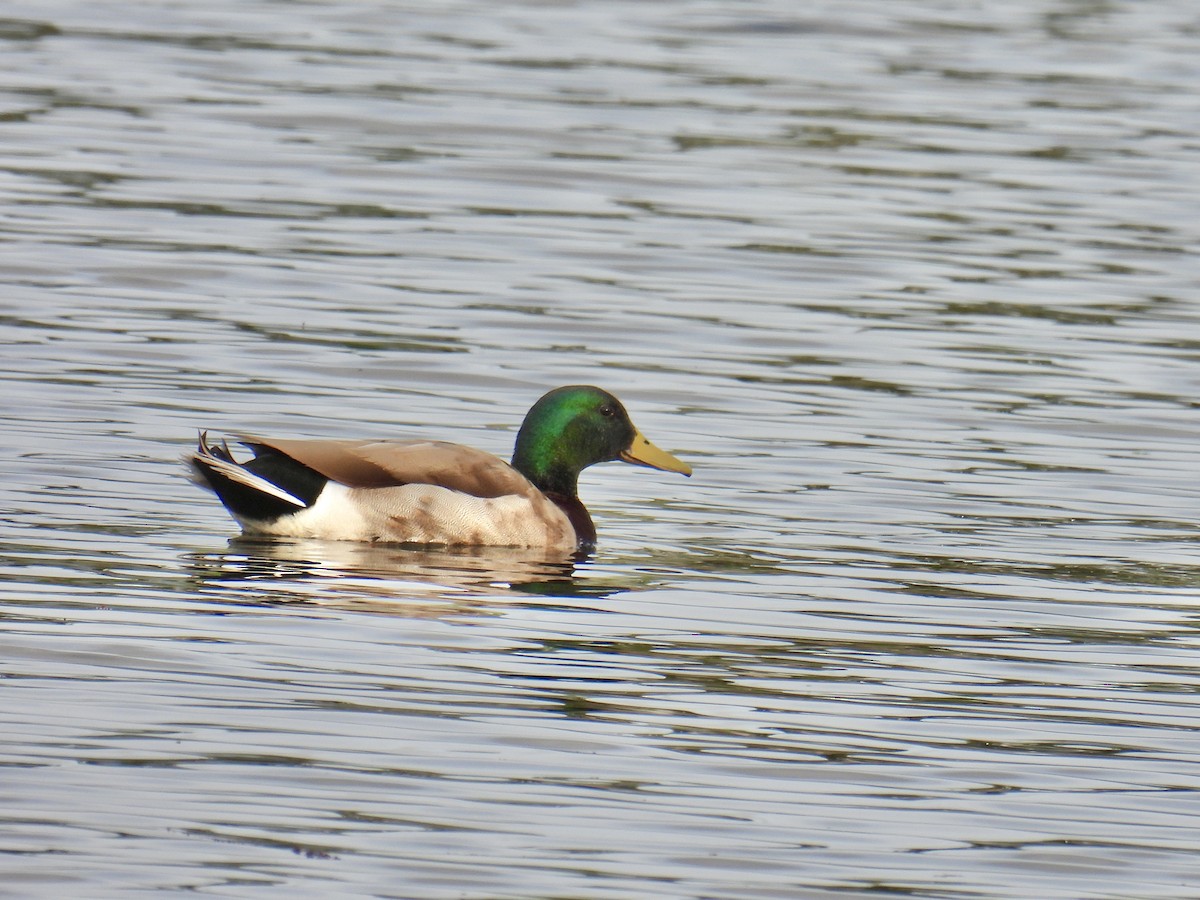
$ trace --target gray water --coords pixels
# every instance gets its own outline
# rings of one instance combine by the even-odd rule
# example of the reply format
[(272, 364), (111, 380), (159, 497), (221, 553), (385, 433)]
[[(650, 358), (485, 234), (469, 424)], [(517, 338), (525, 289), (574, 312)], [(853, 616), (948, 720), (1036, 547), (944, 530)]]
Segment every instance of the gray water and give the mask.
[[(1200, 14), (1191, 0), (732, 2), (97, 2), (8, 0), (0, 24), (0, 617), (0, 897), (25, 898), (165, 896), (495, 898), (1194, 898), (1200, 895), (1200, 549), (1200, 299)], [(693, 479), (615, 465), (588, 470), (582, 490), (601, 531), (596, 554), (571, 566), (510, 552), (453, 553), (318, 543), (244, 544), (219, 504), (187, 482), (179, 459), (202, 429), (293, 437), (440, 437), (507, 455), (523, 412), (548, 387), (581, 381), (614, 390), (650, 439), (696, 466)]]

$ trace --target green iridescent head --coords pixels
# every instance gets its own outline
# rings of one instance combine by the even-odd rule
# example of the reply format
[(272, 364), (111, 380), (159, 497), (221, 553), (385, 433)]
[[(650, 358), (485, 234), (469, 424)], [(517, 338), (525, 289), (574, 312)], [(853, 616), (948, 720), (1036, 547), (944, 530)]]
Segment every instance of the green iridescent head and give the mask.
[(618, 460), (687, 475), (691, 475), (691, 467), (650, 443), (633, 425), (625, 409), (616, 397), (600, 388), (575, 385), (554, 389), (537, 401), (526, 416), (517, 436), (512, 465), (542, 491), (569, 497), (576, 497), (578, 476), (583, 469), (596, 463)]

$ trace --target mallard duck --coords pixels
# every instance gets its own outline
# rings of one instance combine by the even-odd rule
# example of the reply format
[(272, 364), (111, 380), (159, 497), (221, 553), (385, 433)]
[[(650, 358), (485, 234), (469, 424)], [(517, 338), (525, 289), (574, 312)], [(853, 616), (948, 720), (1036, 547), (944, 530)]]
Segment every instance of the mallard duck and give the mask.
[(550, 391), (533, 405), (520, 427), (511, 464), (491, 454), (462, 445), (438, 441), (300, 440), (239, 436), (238, 441), (253, 452), (253, 457), (239, 463), (225, 442), (212, 442), (201, 432), (197, 449), (187, 457), (201, 484), (212, 489), (247, 535), (426, 544), (539, 547), (560, 551), (591, 547), (597, 538), (593, 521), (577, 494), (580, 471), (596, 463), (618, 460), (690, 476), (690, 466), (652, 444), (635, 428), (618, 398), (593, 386), (566, 386)]

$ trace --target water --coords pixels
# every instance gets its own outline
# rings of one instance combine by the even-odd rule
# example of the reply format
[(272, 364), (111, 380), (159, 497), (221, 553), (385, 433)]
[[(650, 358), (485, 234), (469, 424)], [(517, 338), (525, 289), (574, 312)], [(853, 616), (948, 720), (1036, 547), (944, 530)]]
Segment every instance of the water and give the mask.
[[(1190, 898), (1200, 893), (1195, 439), (1200, 350), (1196, 208), (1200, 195), (1200, 20), (1188, 2), (866, 3), (527, 3), (25, 3), (5, 4), (0, 109), (0, 418), (0, 686), (0, 896), (101, 898), (149, 895), (477, 898)], [(601, 532), (595, 556), (566, 566), (515, 553), (240, 542), (220, 506), (184, 480), (179, 460), (200, 428), (291, 436), (427, 436), (507, 453), (524, 409), (550, 385), (595, 382), (618, 393), (648, 437), (696, 466), (693, 479), (611, 465), (586, 472), (582, 490)]]

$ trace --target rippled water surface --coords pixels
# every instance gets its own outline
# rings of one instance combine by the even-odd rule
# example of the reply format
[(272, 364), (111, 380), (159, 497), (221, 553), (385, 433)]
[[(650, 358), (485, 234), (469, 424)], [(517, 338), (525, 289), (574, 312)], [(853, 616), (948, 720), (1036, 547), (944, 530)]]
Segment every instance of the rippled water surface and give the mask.
[[(1188, 0), (733, 2), (97, 2), (9, 0), (0, 19), (0, 535), (0, 897), (146, 896), (512, 898), (1193, 898), (1200, 895), (1200, 546), (1200, 265), (1200, 12)], [(517, 553), (240, 541), (220, 505), (187, 482), (179, 461), (201, 428), (292, 436), (437, 436), (507, 455), (524, 410), (549, 386), (580, 381), (613, 389), (649, 438), (695, 465), (693, 479), (611, 464), (587, 471), (582, 490), (601, 531), (596, 554), (568, 566)]]

